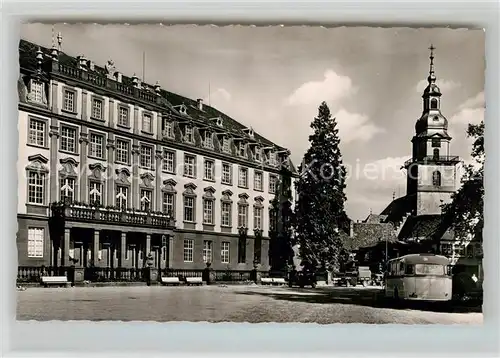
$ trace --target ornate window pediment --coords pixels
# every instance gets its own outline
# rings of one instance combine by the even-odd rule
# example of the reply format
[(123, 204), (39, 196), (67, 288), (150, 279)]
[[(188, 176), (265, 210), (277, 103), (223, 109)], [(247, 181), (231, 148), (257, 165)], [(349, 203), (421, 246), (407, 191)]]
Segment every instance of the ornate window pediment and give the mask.
[(259, 208), (263, 208), (264, 207), (263, 203), (265, 199), (261, 196), (257, 196), (254, 200), (255, 200), (255, 202), (254, 206)]
[(106, 168), (100, 163), (92, 163), (94, 164), (89, 164), (89, 168), (91, 172), (91, 175), (88, 177), (92, 180), (99, 181), (103, 181), (104, 179), (102, 175), (105, 172)]
[(242, 193), (238, 195), (239, 199), (238, 204), (241, 205), (248, 205), (247, 199), (249, 198), (249, 195), (245, 193)]
[(59, 171), (59, 174), (63, 177), (77, 177), (78, 175), (75, 169), (78, 165), (78, 163), (75, 159), (71, 158), (64, 158), (59, 160), (62, 167)]
[(142, 181), (142, 186), (149, 188), (153, 188), (153, 186), (152, 181), (154, 180), (154, 176), (152, 173), (148, 172), (141, 174), (140, 177)]
[(128, 178), (129, 178), (131, 174), (129, 170), (126, 168), (118, 168), (120, 169), (116, 169), (115, 172), (117, 174), (116, 183), (122, 185), (130, 185), (130, 182)]
[(221, 201), (232, 203), (232, 199), (231, 198), (233, 194), (229, 189), (222, 191), (222, 196)]
[(216, 189), (211, 186), (204, 188), (204, 193), (203, 198), (206, 199), (215, 200), (215, 195), (214, 197), (215, 190)]
[(49, 163), (48, 162), (48, 159), (42, 155), (40, 154), (34, 154), (36, 155), (29, 156), (28, 159), (29, 163), (26, 167), (26, 170), (33, 171), (41, 173), (47, 173), (50, 171), (49, 170), (45, 164)]
[(163, 185), (164, 185), (162, 189), (164, 192), (173, 193), (173, 194), (177, 193), (175, 187), (177, 183), (175, 180), (170, 178), (164, 181), (163, 180)]
[(195, 189), (196, 191), (197, 186), (193, 183), (188, 183), (184, 185), (185, 190), (183, 194), (183, 195), (187, 196), (191, 196), (192, 197), (196, 196)]

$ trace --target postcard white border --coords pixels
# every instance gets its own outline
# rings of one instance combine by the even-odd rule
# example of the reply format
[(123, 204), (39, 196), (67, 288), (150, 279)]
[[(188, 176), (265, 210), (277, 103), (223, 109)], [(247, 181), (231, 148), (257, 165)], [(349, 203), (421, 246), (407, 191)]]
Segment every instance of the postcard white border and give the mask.
[[(499, 351), (498, 343), (499, 261), (499, 164), (498, 79), (499, 29), (497, 1), (466, 2), (436, 1), (401, 2), (389, 1), (302, 2), (278, 1), (268, 2), (192, 1), (90, 1), (82, 2), (66, 0), (53, 2), (33, 1), (4, 1), (1, 20), (2, 32), (0, 118), (0, 151), (4, 172), (0, 177), (1, 234), (0, 239), (2, 302), (1, 321), (2, 327), (2, 353), (6, 356), (104, 356), (115, 355), (166, 356), (201, 353), (205, 355), (226, 354), (234, 355), (277, 354), (290, 356), (307, 354), (330, 355), (417, 355), (436, 356), (445, 355), (497, 356)], [(26, 322), (15, 322), (16, 231), (17, 185), (16, 175), (17, 145), (17, 94), (19, 22), (44, 20), (48, 21), (88, 21), (93, 22), (162, 23), (269, 24), (295, 24), (333, 26), (343, 25), (404, 26), (440, 26), (484, 28), (486, 32), (486, 149), (484, 269), (485, 275), (484, 326), (427, 326), (369, 325), (261, 324), (257, 325), (228, 323), (210, 325), (203, 323), (132, 323), (50, 322), (46, 323)]]

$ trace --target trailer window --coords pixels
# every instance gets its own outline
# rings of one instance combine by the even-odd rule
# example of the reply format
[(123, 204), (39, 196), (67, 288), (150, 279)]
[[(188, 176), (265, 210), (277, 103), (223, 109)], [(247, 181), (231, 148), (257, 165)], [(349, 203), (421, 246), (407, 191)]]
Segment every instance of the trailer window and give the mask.
[(405, 268), (405, 274), (408, 275), (413, 275), (415, 273), (415, 269), (414, 265), (407, 264)]
[(447, 271), (446, 266), (442, 265), (434, 264), (416, 264), (415, 267), (415, 273), (421, 275), (446, 275)]

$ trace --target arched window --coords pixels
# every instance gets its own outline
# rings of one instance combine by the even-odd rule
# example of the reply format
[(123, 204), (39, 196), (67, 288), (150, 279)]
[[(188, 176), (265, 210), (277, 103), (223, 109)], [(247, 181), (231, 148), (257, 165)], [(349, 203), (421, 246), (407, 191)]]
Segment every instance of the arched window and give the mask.
[(438, 103), (437, 99), (433, 98), (432, 100), (431, 98), (430, 107), (432, 109), (437, 109), (438, 107)]
[(441, 186), (441, 173), (439, 171), (435, 171), (434, 170), (432, 179), (433, 183), (433, 186)]
[(433, 151), (433, 157), (435, 160), (439, 159), (439, 156), (440, 152), (438, 148), (434, 148)]

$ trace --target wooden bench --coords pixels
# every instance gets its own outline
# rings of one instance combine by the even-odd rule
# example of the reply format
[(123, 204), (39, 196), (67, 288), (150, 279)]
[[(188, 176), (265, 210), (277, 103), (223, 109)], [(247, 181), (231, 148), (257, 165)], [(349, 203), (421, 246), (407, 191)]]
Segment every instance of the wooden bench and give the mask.
[(164, 285), (180, 285), (181, 282), (180, 281), (178, 277), (161, 277), (161, 284)]
[(46, 288), (50, 285), (57, 285), (61, 287), (65, 287), (69, 285), (70, 282), (68, 280), (66, 276), (42, 276), (41, 278), (41, 282)]
[(278, 285), (286, 285), (286, 282), (284, 278), (273, 278), (272, 280), (273, 284)]
[(264, 285), (271, 285), (273, 283), (273, 279), (271, 278), (261, 278), (261, 284)]
[(191, 285), (203, 285), (202, 277), (186, 277), (186, 284)]

